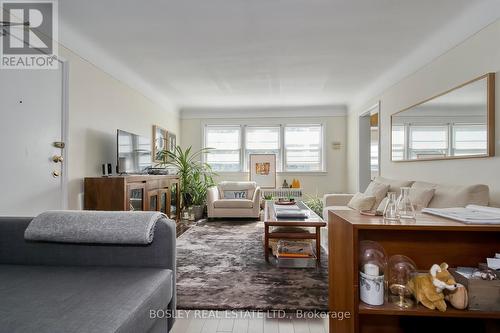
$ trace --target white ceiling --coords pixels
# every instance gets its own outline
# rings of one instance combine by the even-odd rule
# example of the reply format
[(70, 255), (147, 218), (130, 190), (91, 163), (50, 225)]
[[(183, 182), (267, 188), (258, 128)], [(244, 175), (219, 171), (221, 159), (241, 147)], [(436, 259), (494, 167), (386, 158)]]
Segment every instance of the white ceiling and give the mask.
[[(98, 1), (64, 0), (59, 2), (61, 42), (89, 60), (157, 100), (170, 100), (180, 108), (199, 108), (320, 105), (353, 103), (364, 92), (417, 50), (439, 32), (449, 27), (460, 18), (466, 23), (468, 13), (474, 14), (480, 5), (484, 14), (487, 5), (499, 0), (159, 0), (104, 0)], [(473, 26), (464, 35), (473, 33), (490, 21), (484, 21)], [(437, 44), (456, 42), (450, 39)], [(417, 69), (403, 66), (405, 71)]]

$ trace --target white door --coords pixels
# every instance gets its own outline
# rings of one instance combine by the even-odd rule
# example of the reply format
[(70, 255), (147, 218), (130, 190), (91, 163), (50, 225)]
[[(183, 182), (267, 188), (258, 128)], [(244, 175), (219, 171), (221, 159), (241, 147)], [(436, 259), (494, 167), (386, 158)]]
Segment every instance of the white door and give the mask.
[(0, 149), (1, 153), (0, 168), (0, 216), (33, 216), (43, 211), (51, 209), (65, 209), (66, 183), (63, 176), (63, 164), (66, 150), (55, 146), (60, 142), (64, 142), (63, 131), (65, 121), (64, 112), (64, 91), (63, 68), (62, 63), (58, 70), (0, 70)]

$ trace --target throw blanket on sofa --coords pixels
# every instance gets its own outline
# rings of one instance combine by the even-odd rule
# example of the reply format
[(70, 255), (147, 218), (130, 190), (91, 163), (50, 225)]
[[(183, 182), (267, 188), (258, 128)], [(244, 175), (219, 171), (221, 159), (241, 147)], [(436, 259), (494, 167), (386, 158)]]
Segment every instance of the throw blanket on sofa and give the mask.
[(118, 212), (96, 211), (47, 211), (39, 215), (33, 219), (27, 228), (24, 236), (26, 240), (35, 241), (57, 242), (68, 243), (96, 243), (119, 244), (150, 244), (153, 240), (154, 230), (156, 222), (162, 218), (167, 218), (164, 214), (157, 212)]

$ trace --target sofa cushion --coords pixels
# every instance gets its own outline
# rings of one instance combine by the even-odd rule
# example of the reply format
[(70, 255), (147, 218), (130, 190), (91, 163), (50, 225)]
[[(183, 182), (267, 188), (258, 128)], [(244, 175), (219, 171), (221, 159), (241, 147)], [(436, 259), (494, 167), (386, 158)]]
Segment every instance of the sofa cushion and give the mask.
[(349, 202), (347, 205), (350, 208), (360, 211), (366, 211), (371, 210), (374, 206), (376, 202), (377, 198), (374, 196), (361, 193), (357, 192)]
[(435, 192), (433, 198), (429, 203), (428, 207), (435, 208), (464, 207), (469, 204), (473, 204), (487, 206), (489, 203), (489, 189), (487, 185), (471, 185), (467, 186), (459, 185), (448, 185), (428, 183), (429, 182), (416, 181), (412, 186), (412, 188), (434, 188)]
[(222, 181), (217, 185), (220, 197), (220, 199), (224, 199), (225, 197), (224, 191), (246, 191), (247, 193), (247, 198), (252, 198), (254, 194), (256, 187), (257, 187), (256, 182), (250, 181)]
[(253, 203), (251, 200), (245, 199), (222, 199), (214, 201), (214, 207), (217, 208), (247, 208), (249, 209), (253, 208)]
[(396, 192), (398, 197), (399, 196), (401, 187), (410, 187), (413, 183), (413, 181), (403, 180), (399, 180), (391, 179), (380, 176), (377, 176), (374, 181), (384, 184), (389, 185), (389, 189), (388, 192)]
[(155, 320), (149, 318), (149, 309), (165, 309), (172, 298), (172, 271), (166, 269), (144, 268), (45, 266), (0, 265), (0, 332), (20, 332), (55, 333), (62, 332), (146, 332), (155, 324)]
[(328, 219), (328, 213), (330, 210), (333, 211), (349, 211), (353, 209), (347, 206), (327, 206), (323, 208), (323, 220), (327, 221)]
[(423, 209), (424, 208), (428, 207), (429, 203), (432, 199), (435, 193), (435, 189), (433, 188), (422, 188), (414, 187), (409, 189), (409, 198), (412, 204), (415, 208), (415, 209), (419, 211)]
[(386, 196), (390, 186), (386, 184), (381, 183), (374, 181), (372, 181), (367, 188), (364, 193), (364, 195), (369, 196), (373, 196), (375, 197), (375, 201), (372, 206), (372, 207), (367, 210), (370, 210), (373, 208), (377, 208), (378, 206)]
[(248, 197), (248, 191), (246, 190), (224, 190), (223, 195), (224, 195), (223, 198), (226, 199), (247, 199)]

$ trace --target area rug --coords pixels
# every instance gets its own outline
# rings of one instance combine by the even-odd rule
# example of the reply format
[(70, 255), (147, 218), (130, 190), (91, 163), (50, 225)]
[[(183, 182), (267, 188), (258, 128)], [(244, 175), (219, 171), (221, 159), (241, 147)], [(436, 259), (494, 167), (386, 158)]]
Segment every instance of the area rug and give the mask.
[(264, 230), (262, 222), (235, 221), (231, 222), (209, 221), (194, 225), (177, 239), (177, 308), (184, 309), (226, 310), (230, 309), (247, 310), (283, 310), (287, 311), (306, 310), (326, 311), (328, 287), (327, 274), (327, 254), (322, 252), (322, 266), (318, 268), (299, 269), (289, 268), (280, 268), (265, 262), (262, 241)]

